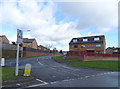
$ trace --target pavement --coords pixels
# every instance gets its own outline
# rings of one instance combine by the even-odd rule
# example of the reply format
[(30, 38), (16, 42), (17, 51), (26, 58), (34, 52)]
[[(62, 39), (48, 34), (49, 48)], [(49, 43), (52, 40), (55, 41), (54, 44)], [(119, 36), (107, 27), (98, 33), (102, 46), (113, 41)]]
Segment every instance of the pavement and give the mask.
[[(19, 62), (20, 69), (24, 69), (26, 64), (28, 63), (32, 65), (32, 68), (31, 75), (35, 77), (36, 79), (33, 81), (27, 83), (17, 84), (10, 86), (15, 88), (17, 87), (24, 88), (30, 89), (28, 88), (33, 88), (38, 87), (36, 88), (45, 87), (118, 87), (120, 84), (118, 84), (118, 76), (119, 72), (108, 71), (96, 69), (85, 68), (75, 67), (59, 63), (52, 59), (50, 58), (53, 56), (45, 56), (43, 57), (38, 57), (32, 58), (20, 59)], [(15, 61), (13, 60), (11, 61), (6, 61), (6, 65), (8, 65), (12, 67), (15, 67)]]

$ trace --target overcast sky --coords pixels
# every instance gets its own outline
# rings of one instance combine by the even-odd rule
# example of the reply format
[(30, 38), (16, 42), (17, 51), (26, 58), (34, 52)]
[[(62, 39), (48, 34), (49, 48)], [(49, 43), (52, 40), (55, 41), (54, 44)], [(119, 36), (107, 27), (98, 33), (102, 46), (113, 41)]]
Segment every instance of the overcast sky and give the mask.
[[(47, 0), (47, 1), (49, 2), (44, 2), (45, 0), (17, 0), (5, 0), (0, 2), (0, 30), (0, 35), (6, 35), (11, 42), (16, 40), (17, 28), (23, 30), (24, 36), (24, 37), (31, 38), (36, 38), (38, 45), (45, 45), (43, 46), (51, 45), (59, 50), (69, 50), (69, 44), (70, 40), (74, 37), (80, 37), (94, 35), (105, 35), (107, 47), (115, 46), (116, 48), (118, 45), (118, 0), (89, 0), (89, 3), (88, 0), (77, 0), (67, 0), (63, 2), (60, 2), (63, 0), (60, 0), (56, 2)], [(28, 33), (27, 30), (31, 30)]]

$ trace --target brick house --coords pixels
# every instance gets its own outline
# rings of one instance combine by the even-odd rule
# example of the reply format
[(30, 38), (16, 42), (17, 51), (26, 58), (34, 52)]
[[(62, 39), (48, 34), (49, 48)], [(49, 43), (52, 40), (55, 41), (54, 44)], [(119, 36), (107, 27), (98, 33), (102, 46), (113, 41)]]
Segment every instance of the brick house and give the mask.
[(106, 54), (120, 54), (120, 47), (108, 47), (106, 50)]
[(37, 49), (37, 43), (36, 39), (33, 39), (23, 38), (23, 41), (22, 46), (25, 47), (29, 47), (35, 49)]
[(38, 49), (44, 51), (49, 51), (49, 49), (41, 45), (40, 46), (39, 44)]
[(0, 41), (5, 44), (9, 44), (9, 41), (5, 35), (0, 35)]
[(69, 46), (69, 51), (73, 51), (88, 52), (103, 53), (105, 53), (106, 44), (105, 40), (105, 36), (104, 35), (100, 35), (98, 36), (90, 36), (86, 37), (74, 38), (70, 41)]

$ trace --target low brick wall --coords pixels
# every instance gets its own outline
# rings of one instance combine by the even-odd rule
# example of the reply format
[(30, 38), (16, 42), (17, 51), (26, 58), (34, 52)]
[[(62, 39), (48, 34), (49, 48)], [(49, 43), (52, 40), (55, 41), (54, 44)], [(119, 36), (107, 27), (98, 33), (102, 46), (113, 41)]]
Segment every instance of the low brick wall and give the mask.
[[(2, 50), (2, 57), (7, 59), (12, 58), (16, 58), (16, 56), (17, 50)], [(19, 51), (19, 57), (21, 57), (21, 51)]]
[(24, 53), (23, 56), (25, 57), (38, 56), (42, 56), (51, 55), (53, 54), (47, 53), (43, 53), (37, 52), (27, 51), (22, 52)]
[(70, 55), (65, 58), (72, 59), (83, 61), (84, 60), (84, 56), (76, 56), (72, 55), (71, 57)]
[(101, 54), (93, 53), (83, 52), (69, 51), (67, 54), (67, 58), (79, 60), (87, 61), (100, 60), (119, 60), (120, 55), (116, 54)]
[(98, 57), (94, 56), (84, 56), (84, 61), (88, 61), (101, 60), (118, 60), (118, 57), (102, 57), (96, 56)]
[(23, 50), (23, 57), (27, 57), (38, 56), (42, 56), (51, 55), (53, 54), (48, 51), (44, 51), (36, 49), (30, 48), (28, 48), (24, 47)]

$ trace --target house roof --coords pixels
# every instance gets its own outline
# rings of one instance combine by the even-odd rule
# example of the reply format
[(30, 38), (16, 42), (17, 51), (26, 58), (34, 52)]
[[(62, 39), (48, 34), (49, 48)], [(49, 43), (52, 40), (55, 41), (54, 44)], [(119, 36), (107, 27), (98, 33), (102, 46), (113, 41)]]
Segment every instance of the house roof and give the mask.
[(0, 35), (0, 37), (7, 37), (4, 35)]
[(31, 43), (36, 39), (33, 39), (23, 38), (23, 43)]
[(120, 49), (120, 47), (109, 47), (106, 49), (114, 49), (112, 50)]
[(4, 35), (0, 35), (0, 38), (3, 38), (4, 37), (9, 41), (7, 37)]
[(47, 49), (49, 48), (42, 46), (44, 45), (40, 45), (37, 47), (42, 47)]
[[(70, 43), (73, 43), (73, 40), (76, 39), (78, 41), (75, 43), (89, 43), (93, 42), (91, 43), (96, 42), (105, 42), (105, 36), (103, 35), (98, 35), (96, 36), (91, 36), (83, 37), (73, 38)], [(94, 38), (98, 38), (98, 36), (100, 40), (94, 41)], [(83, 42), (83, 39), (88, 39), (88, 41)]]

